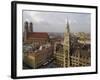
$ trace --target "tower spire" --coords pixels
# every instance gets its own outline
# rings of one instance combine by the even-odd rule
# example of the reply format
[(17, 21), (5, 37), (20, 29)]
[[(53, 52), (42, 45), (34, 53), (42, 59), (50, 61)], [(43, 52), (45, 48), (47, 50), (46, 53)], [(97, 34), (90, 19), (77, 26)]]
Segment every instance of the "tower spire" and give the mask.
[(64, 65), (62, 66), (67, 67), (71, 66), (70, 65), (70, 34), (69, 25), (68, 18), (66, 22), (67, 22), (67, 25), (65, 29), (64, 36), (64, 43), (63, 47), (64, 59)]
[(70, 32), (69, 26), (69, 22), (67, 17), (66, 22), (67, 23), (66, 26), (67, 24), (66, 29), (67, 27), (67, 32)]

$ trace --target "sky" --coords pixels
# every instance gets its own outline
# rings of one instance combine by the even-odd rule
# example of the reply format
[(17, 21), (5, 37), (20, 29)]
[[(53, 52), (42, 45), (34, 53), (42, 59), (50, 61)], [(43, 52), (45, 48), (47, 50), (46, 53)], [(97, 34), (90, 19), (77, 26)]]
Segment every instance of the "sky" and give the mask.
[(71, 33), (72, 32), (84, 32), (89, 33), (91, 29), (90, 20), (91, 22), (91, 14), (87, 13), (78, 13), (62, 12), (53, 12), (49, 11), (51, 12), (45, 11), (32, 11), (24, 10), (23, 13), (23, 26), (24, 28), (24, 23), (25, 21), (32, 22), (33, 24), (33, 31), (36, 32), (64, 32), (64, 30), (67, 24), (67, 20), (69, 23)]

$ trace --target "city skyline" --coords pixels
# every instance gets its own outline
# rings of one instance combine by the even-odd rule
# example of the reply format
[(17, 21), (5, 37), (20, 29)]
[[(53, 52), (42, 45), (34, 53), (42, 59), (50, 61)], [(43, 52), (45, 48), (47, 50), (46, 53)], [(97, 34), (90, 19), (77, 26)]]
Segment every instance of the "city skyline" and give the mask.
[(67, 13), (59, 12), (47, 12), (43, 11), (45, 12), (41, 11), (23, 11), (23, 26), (24, 28), (24, 23), (25, 21), (32, 22), (34, 27), (33, 26), (33, 31), (38, 32), (64, 32), (65, 27), (66, 27), (65, 25), (67, 24), (66, 19), (67, 19), (70, 25), (71, 31), (72, 32), (83, 32), (90, 33), (90, 29), (91, 31), (90, 26), (91, 26), (90, 23), (90, 14), (86, 13), (69, 13), (65, 12)]
[[(54, 32), (54, 34), (48, 34), (48, 32), (35, 32), (32, 30), (34, 26), (31, 25), (33, 24), (26, 21), (25, 24), (25, 30), (23, 36), (23, 69), (33, 69), (44, 68), (48, 68), (65, 67), (76, 67), (87, 66), (91, 66), (91, 40), (88, 35), (89, 34), (79, 33), (77, 34), (79, 35), (74, 35), (74, 33), (71, 33), (70, 30), (70, 26), (68, 21), (66, 27), (67, 28), (65, 28), (63, 37), (59, 36), (56, 33), (56, 36)], [(60, 35), (62, 33), (58, 34)]]

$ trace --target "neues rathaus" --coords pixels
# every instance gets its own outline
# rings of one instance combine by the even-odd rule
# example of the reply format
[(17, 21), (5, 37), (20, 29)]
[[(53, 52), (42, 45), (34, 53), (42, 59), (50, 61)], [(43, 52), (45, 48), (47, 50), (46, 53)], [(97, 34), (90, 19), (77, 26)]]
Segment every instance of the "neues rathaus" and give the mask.
[(90, 43), (86, 44), (88, 43), (83, 44), (85, 43), (80, 43), (80, 42), (75, 35), (70, 32), (70, 28), (68, 20), (66, 26), (64, 33), (64, 39), (62, 45), (60, 42), (56, 42), (55, 45), (54, 50), (55, 48), (54, 52), (55, 62), (58, 66), (59, 67), (75, 67), (86, 66), (90, 66), (91, 64), (91, 57), (90, 52), (91, 54), (90, 49)]

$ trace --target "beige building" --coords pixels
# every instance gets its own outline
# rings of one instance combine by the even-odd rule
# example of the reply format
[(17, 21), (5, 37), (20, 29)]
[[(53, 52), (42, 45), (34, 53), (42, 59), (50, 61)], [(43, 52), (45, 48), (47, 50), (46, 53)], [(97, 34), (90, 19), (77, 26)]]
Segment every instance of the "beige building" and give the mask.
[(46, 46), (40, 46), (40, 48), (34, 51), (30, 51), (25, 53), (23, 57), (23, 59), (24, 63), (31, 67), (32, 68), (36, 68), (40, 67), (49, 61), (53, 55), (53, 49), (51, 45), (47, 46), (49, 45), (44, 45)]

